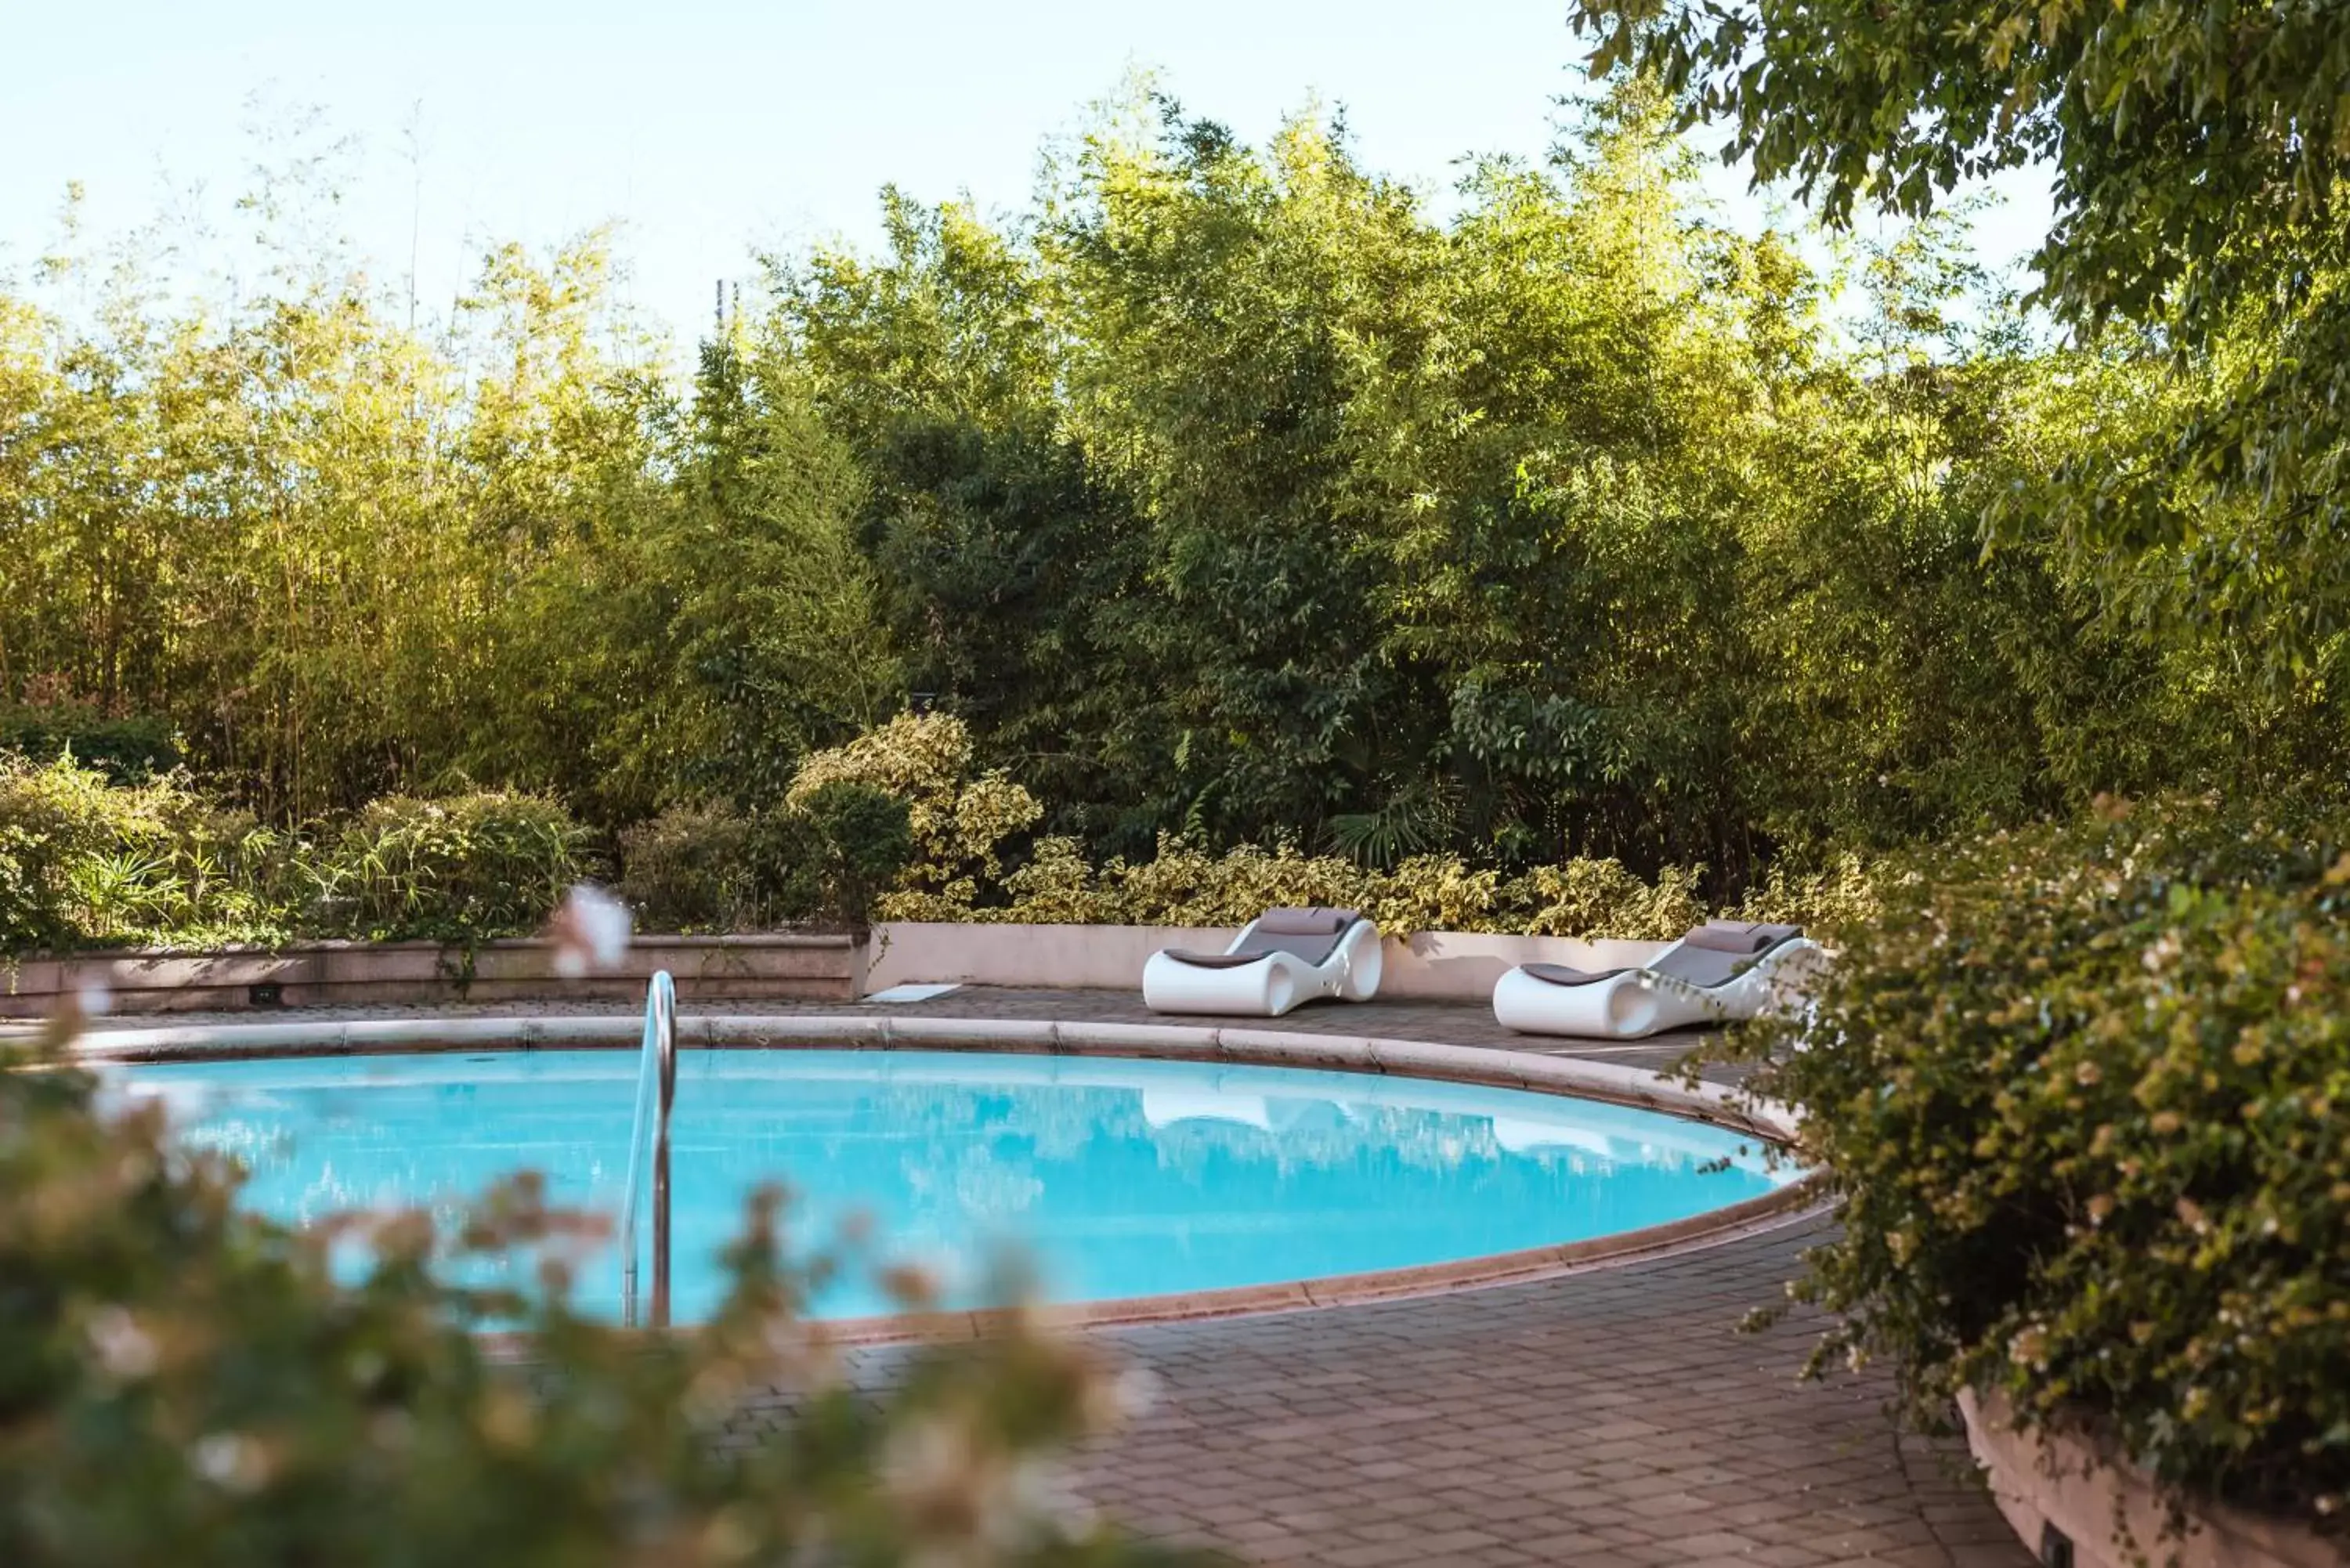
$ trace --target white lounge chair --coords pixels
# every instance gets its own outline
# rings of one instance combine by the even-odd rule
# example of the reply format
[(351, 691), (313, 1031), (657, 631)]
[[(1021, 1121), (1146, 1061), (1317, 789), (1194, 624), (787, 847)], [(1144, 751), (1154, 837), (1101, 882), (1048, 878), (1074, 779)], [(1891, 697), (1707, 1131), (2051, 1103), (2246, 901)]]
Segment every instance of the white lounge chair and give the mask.
[(1144, 1002), (1152, 1012), (1273, 1017), (1286, 1013), (1301, 1002), (1321, 997), (1366, 1002), (1376, 993), (1382, 969), (1380, 940), (1375, 925), (1353, 909), (1274, 908), (1243, 928), (1228, 950), (1216, 954), (1162, 949), (1147, 961), (1143, 978)]
[(1823, 950), (1794, 926), (1714, 920), (1696, 929), (1644, 966), (1590, 972), (1562, 965), (1537, 963), (1513, 967), (1496, 983), (1492, 1002), (1497, 1023), (1521, 1033), (1604, 1038), (1638, 1038), (1687, 1024), (1749, 1019), (1790, 996)]

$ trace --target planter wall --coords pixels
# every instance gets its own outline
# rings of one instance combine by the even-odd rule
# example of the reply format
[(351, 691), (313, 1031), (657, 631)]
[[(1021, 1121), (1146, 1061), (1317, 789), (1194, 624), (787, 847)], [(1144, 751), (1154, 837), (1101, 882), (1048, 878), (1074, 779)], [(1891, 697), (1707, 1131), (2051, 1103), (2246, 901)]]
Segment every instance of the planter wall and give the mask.
[(1960, 1401), (1972, 1452), (1984, 1471), (1998, 1507), (2027, 1547), (2039, 1555), (2050, 1526), (2071, 1542), (2074, 1568), (2137, 1568), (2142, 1563), (2180, 1568), (2344, 1568), (2350, 1563), (2350, 1542), (2321, 1536), (2303, 1523), (2259, 1517), (2217, 1504), (2191, 1507), (2185, 1537), (2165, 1537), (2167, 1516), (2162, 1495), (2138, 1469), (2080, 1435), (2043, 1431), (2018, 1432), (2010, 1425), (2004, 1399), (1961, 1394)]
[[(1143, 966), (1152, 953), (1168, 946), (1220, 950), (1232, 941), (1235, 928), (1205, 928), (891, 922), (875, 927), (868, 991), (904, 982), (934, 981), (1036, 988), (1104, 988), (1139, 991)], [(1494, 982), (1513, 965), (1541, 961), (1592, 970), (1643, 964), (1667, 944), (1652, 941), (1601, 940), (1448, 932), (1424, 932), (1384, 942), (1381, 999), (1489, 1002)]]
[(206, 954), (126, 951), (22, 960), (5, 970), (0, 1017), (32, 1018), (51, 1013), (61, 997), (94, 983), (106, 987), (116, 1013), (142, 1013), (294, 1006), (402, 1005), (530, 1000), (638, 1000), (654, 970), (669, 969), (682, 1000), (855, 1000), (865, 971), (865, 952), (848, 936), (766, 935), (696, 938), (638, 935), (619, 970), (577, 981), (554, 975), (549, 943), (534, 939), (493, 941), (466, 950), (428, 942), (298, 944), (274, 951), (234, 950)]

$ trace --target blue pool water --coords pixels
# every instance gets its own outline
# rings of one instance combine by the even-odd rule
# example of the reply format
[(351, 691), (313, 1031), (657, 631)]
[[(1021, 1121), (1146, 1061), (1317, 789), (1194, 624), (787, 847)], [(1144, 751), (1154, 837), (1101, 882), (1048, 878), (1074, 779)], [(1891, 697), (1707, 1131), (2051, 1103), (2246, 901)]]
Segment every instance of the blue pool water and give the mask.
[[(782, 1180), (795, 1194), (795, 1233), (820, 1236), (854, 1213), (870, 1216), (886, 1255), (929, 1263), (969, 1296), (985, 1259), (1008, 1243), (1023, 1251), (1055, 1300), (1095, 1300), (1282, 1282), (1439, 1262), (1595, 1237), (1683, 1218), (1764, 1192), (1780, 1180), (1752, 1139), (1660, 1115), (1514, 1091), (1301, 1070), (1086, 1058), (811, 1051), (682, 1052), (674, 1112), (675, 1314), (681, 1322), (708, 1314), (723, 1287), (713, 1262), (755, 1185)], [(428, 1206), (450, 1219), (493, 1178), (524, 1168), (545, 1173), (554, 1203), (617, 1212), (623, 1190), (638, 1061), (635, 1053), (542, 1051), (484, 1055), (405, 1055), (153, 1064), (119, 1070), (118, 1091), (165, 1099), (186, 1143), (230, 1152), (250, 1167), (249, 1207), (298, 1223), (354, 1209)], [(582, 1305), (617, 1314), (620, 1262), (610, 1247), (581, 1271)], [(852, 1280), (818, 1298), (818, 1315), (858, 1315), (889, 1307), (868, 1281)]]

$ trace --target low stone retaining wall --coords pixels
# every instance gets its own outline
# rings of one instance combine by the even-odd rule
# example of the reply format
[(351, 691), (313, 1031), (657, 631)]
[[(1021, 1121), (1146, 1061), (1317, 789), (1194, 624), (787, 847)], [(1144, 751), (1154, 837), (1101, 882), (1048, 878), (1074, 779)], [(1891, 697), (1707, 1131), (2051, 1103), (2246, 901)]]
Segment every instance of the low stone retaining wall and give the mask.
[(111, 1012), (130, 1014), (291, 1006), (403, 1005), (531, 1000), (640, 1000), (654, 971), (671, 971), (681, 1000), (856, 1000), (866, 970), (866, 951), (846, 935), (754, 935), (702, 938), (652, 934), (635, 937), (620, 967), (585, 980), (561, 980), (553, 972), (550, 944), (535, 939), (491, 941), (470, 950), (427, 942), (296, 944), (278, 950), (234, 950), (203, 954), (122, 951), (26, 959), (5, 968), (0, 1017), (32, 1018), (50, 1014), (62, 997), (96, 984), (109, 992)]
[[(683, 1000), (853, 1000), (895, 984), (928, 981), (1029, 988), (1139, 990), (1144, 962), (1162, 947), (1222, 950), (1235, 934), (1232, 928), (889, 922), (877, 926), (866, 946), (840, 935), (637, 936), (619, 970), (575, 982), (553, 976), (547, 943), (536, 940), (492, 940), (470, 950), (427, 942), (322, 942), (200, 953), (130, 950), (26, 959), (0, 968), (0, 1018), (43, 1017), (66, 995), (95, 983), (107, 988), (114, 1011), (131, 1014), (272, 1007), (636, 998), (655, 969), (670, 969)], [(1515, 964), (1540, 961), (1599, 971), (1645, 963), (1665, 943), (1430, 931), (1384, 941), (1381, 998), (1487, 1002), (1500, 976)]]
[(1965, 1393), (1959, 1398), (1971, 1449), (2002, 1512), (2029, 1550), (2050, 1561), (2051, 1528), (2070, 1543), (2073, 1568), (2137, 1568), (2147, 1562), (2176, 1568), (2344, 1568), (2350, 1563), (2350, 1541), (2323, 1537), (2297, 1522), (2262, 1518), (2220, 1505), (2191, 1506), (2184, 1536), (2169, 1535), (2164, 1497), (2140, 1470), (2081, 1434), (2013, 1429), (2004, 1399)]
[[(1010, 987), (1139, 990), (1144, 963), (1164, 947), (1220, 950), (1230, 945), (1237, 928), (889, 922), (875, 927), (868, 991), (905, 982), (959, 982)], [(1518, 964), (1539, 961), (1597, 970), (1641, 965), (1668, 945), (1658, 941), (1595, 940), (1428, 931), (1385, 940), (1379, 996), (1392, 1000), (1488, 1002), (1502, 973)]]

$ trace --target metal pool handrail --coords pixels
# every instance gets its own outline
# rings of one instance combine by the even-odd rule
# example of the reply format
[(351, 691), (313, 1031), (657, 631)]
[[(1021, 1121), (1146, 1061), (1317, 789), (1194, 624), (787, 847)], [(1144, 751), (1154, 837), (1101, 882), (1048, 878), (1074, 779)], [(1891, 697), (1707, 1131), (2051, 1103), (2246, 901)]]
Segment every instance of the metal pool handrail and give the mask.
[(638, 1222), (650, 1123), (653, 1213), (650, 1326), (665, 1327), (669, 1324), (671, 1267), (670, 1127), (676, 1077), (675, 992), (671, 974), (657, 971), (649, 983), (640, 1052), (640, 1067), (629, 1147), (629, 1168), (619, 1235), (623, 1253), (623, 1320), (632, 1327), (638, 1321), (639, 1277)]

